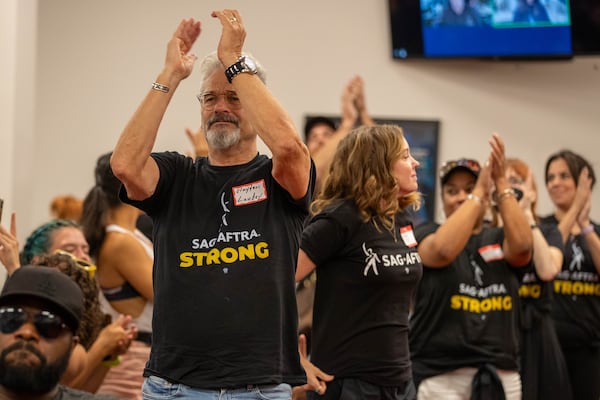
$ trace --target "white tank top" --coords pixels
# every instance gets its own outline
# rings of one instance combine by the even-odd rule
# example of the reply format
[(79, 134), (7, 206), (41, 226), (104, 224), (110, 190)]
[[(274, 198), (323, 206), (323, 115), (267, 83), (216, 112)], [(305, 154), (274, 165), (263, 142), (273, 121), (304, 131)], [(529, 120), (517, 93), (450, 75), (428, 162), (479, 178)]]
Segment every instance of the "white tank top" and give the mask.
[[(154, 261), (153, 246), (150, 240), (139, 230), (130, 231), (116, 224), (112, 224), (105, 227), (106, 232), (117, 232), (129, 234), (136, 238), (138, 242), (142, 245), (149, 257)], [(133, 319), (132, 322), (135, 323), (140, 332), (152, 332), (152, 323), (153, 303), (148, 300), (142, 312), (138, 317)], [(113, 321), (117, 319), (120, 313), (111, 306), (110, 303), (100, 291), (100, 303), (104, 312), (112, 316)]]

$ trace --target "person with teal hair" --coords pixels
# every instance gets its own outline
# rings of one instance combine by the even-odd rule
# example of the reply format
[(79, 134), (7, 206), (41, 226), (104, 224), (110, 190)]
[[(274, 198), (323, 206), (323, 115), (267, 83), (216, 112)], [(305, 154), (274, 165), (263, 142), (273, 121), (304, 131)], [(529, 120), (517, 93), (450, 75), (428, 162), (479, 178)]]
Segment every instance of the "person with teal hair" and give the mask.
[(35, 229), (27, 238), (20, 256), (21, 264), (26, 265), (34, 261), (35, 257), (44, 254), (49, 254), (53, 253), (57, 250), (63, 250), (84, 261), (91, 262), (89, 251), (89, 246), (79, 224), (73, 221), (64, 219), (56, 219), (47, 222)]

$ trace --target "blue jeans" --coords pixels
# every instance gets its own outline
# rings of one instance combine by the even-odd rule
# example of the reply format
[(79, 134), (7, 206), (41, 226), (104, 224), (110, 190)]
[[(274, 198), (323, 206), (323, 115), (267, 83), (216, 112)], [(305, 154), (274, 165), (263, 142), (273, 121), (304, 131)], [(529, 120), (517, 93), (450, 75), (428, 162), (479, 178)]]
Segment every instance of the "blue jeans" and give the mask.
[(241, 388), (209, 390), (193, 388), (182, 384), (175, 383), (171, 383), (166, 380), (156, 376), (145, 377), (142, 389), (143, 400), (187, 399), (202, 400), (290, 400), (292, 396), (292, 391), (291, 386), (287, 384), (259, 385), (250, 385)]

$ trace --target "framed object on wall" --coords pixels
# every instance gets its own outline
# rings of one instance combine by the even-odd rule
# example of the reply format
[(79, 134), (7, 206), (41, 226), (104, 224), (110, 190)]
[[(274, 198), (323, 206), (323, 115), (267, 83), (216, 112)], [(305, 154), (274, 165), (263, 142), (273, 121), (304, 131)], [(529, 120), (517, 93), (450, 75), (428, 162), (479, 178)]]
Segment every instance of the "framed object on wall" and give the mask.
[[(435, 218), (435, 207), (437, 192), (438, 148), (440, 122), (437, 120), (421, 120), (386, 118), (373, 117), (375, 122), (381, 124), (394, 124), (401, 127), (408, 142), (413, 156), (419, 161), (420, 165), (417, 171), (419, 190), (422, 194), (422, 206), (420, 210), (416, 212), (414, 224), (426, 221), (433, 221)], [(311, 119), (317, 117), (325, 117), (335, 121), (336, 127), (340, 120), (340, 116), (324, 115), (305, 115), (305, 123)]]

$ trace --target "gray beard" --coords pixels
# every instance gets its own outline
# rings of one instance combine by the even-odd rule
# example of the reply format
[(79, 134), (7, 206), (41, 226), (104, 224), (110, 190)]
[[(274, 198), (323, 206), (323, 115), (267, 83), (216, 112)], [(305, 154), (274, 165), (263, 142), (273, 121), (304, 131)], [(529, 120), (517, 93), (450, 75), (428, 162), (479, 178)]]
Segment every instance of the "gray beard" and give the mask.
[(217, 149), (226, 149), (231, 147), (238, 143), (240, 139), (240, 129), (236, 128), (231, 130), (210, 128), (206, 132), (206, 139), (210, 147)]

